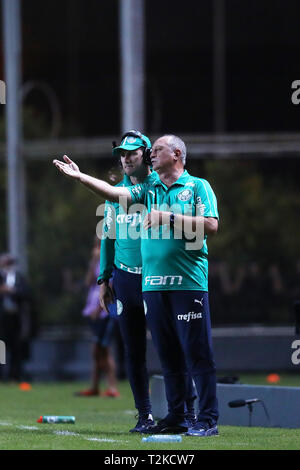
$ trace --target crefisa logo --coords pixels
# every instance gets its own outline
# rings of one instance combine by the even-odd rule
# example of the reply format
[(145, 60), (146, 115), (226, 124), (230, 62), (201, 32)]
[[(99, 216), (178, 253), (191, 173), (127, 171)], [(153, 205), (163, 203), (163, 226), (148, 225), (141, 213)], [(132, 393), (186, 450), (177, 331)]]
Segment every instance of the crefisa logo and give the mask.
[(185, 321), (189, 322), (191, 320), (202, 319), (202, 312), (189, 312), (186, 314), (179, 314), (177, 315), (177, 319), (181, 321)]

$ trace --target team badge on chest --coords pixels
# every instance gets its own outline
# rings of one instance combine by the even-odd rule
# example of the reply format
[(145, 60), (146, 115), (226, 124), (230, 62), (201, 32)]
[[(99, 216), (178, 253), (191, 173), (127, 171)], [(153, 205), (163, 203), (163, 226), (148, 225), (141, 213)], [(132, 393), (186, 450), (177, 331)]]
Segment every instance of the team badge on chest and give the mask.
[(191, 189), (185, 189), (181, 191), (180, 191), (177, 196), (179, 200), (183, 201), (187, 201), (191, 199), (193, 193)]

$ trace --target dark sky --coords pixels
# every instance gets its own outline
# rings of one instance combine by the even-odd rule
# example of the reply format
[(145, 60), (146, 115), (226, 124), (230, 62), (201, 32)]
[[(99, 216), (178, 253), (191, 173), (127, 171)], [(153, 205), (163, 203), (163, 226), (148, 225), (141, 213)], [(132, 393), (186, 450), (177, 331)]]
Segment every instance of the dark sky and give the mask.
[[(58, 96), (63, 115), (62, 135), (104, 135), (120, 134), (119, 54), (118, 31), (118, 0), (22, 0), (23, 51), (23, 81), (40, 80), (49, 84)], [(291, 103), (291, 82), (300, 78), (300, 2), (295, 0), (226, 0), (226, 7), (226, 131), (231, 132), (299, 131), (300, 108)], [(203, 0), (169, 1), (165, 0), (146, 0), (146, 80), (147, 132), (208, 133), (213, 132), (213, 0)], [(41, 97), (32, 94), (26, 102), (38, 107), (40, 112), (44, 111)], [(3, 62), (0, 71), (3, 76)]]

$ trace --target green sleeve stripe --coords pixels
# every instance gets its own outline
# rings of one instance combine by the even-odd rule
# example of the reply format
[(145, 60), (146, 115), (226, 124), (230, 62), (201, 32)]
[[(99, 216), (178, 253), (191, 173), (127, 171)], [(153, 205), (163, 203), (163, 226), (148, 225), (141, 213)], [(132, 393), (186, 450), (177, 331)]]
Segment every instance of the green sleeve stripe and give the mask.
[(214, 214), (217, 215), (218, 215), (217, 202), (216, 197), (212, 189), (211, 190), (212, 198), (214, 210)]
[(202, 183), (205, 190), (205, 191), (209, 205), (209, 214), (212, 214), (213, 217), (218, 216), (217, 204), (216, 203), (216, 198), (210, 185), (208, 182), (201, 179), (200, 180)]
[(207, 189), (205, 184), (203, 180), (201, 178), (200, 180), (204, 188), (206, 195), (209, 205), (209, 213), (212, 213), (211, 201), (210, 201)]
[(214, 196), (214, 201), (215, 213), (218, 217), (217, 201), (215, 194)]

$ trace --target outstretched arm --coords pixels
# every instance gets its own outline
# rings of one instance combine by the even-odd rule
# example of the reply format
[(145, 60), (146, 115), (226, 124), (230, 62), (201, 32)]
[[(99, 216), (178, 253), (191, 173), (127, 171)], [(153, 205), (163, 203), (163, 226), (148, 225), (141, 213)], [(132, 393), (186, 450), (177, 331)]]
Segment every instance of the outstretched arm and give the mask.
[(131, 201), (131, 195), (128, 189), (124, 187), (115, 187), (104, 181), (93, 177), (88, 175), (81, 172), (77, 164), (64, 154), (63, 159), (64, 161), (57, 160), (53, 160), (53, 163), (56, 167), (62, 173), (66, 176), (70, 178), (78, 181), (94, 193), (102, 196), (106, 199), (113, 202), (120, 202), (120, 197), (124, 198), (129, 204)]

